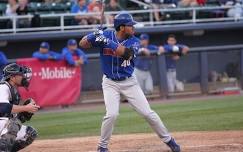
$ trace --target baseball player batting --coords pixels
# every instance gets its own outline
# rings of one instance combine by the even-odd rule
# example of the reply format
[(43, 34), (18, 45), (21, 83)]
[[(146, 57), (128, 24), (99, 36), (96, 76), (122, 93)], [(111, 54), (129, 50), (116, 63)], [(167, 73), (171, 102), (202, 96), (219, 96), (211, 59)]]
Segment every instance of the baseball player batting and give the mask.
[(157, 113), (152, 110), (133, 73), (134, 71), (134, 62), (135, 56), (138, 51), (139, 47), (139, 39), (134, 36), (134, 26), (136, 23), (131, 15), (127, 13), (121, 13), (116, 15), (114, 19), (114, 25), (115, 31), (111, 30), (106, 30), (104, 31), (98, 30), (84, 37), (80, 42), (80, 46), (85, 49), (93, 47), (100, 47), (100, 55), (102, 67), (103, 75), (102, 89), (103, 89), (104, 98), (106, 109), (106, 115), (104, 116), (101, 128), (101, 136), (97, 151), (100, 152), (108, 152), (108, 144), (112, 134), (114, 124), (117, 117), (119, 113), (120, 95), (123, 94), (126, 98), (135, 111), (137, 111), (140, 115), (144, 117), (163, 142), (167, 144), (173, 152), (180, 152), (180, 147), (171, 136), (164, 125)]

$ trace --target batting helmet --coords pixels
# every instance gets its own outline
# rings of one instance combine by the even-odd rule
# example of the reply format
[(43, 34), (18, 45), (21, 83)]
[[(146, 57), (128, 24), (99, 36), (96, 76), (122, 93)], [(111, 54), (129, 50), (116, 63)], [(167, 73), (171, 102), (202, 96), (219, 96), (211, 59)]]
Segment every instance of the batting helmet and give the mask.
[(5, 81), (7, 80), (12, 76), (17, 75), (21, 75), (23, 76), (23, 80), (22, 81), (24, 82), (21, 82), (23, 87), (28, 87), (30, 79), (31, 79), (32, 73), (31, 69), (25, 66), (22, 66), (15, 63), (12, 63), (4, 67), (3, 72), (3, 79), (1, 79)]
[(136, 24), (136, 22), (134, 21), (132, 16), (128, 13), (121, 13), (117, 15), (116, 15), (114, 19), (114, 28), (116, 29), (120, 26), (122, 25), (126, 25), (130, 26), (128, 25), (132, 26)]

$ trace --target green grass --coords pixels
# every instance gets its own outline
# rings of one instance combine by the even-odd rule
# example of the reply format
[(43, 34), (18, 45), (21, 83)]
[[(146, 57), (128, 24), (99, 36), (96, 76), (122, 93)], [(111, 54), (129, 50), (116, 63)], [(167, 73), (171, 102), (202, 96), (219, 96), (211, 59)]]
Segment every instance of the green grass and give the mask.
[[(170, 131), (206, 131), (229, 130), (243, 130), (243, 97), (227, 97), (222, 99), (214, 99), (194, 102), (192, 101), (188, 102), (166, 103), (152, 103), (151, 106), (160, 116), (164, 123)], [(105, 112), (105, 107), (98, 107), (78, 111), (50, 113), (40, 113), (34, 116), (28, 124), (34, 126), (38, 131), (41, 138), (60, 138), (74, 136), (86, 136), (99, 135), (100, 129), (101, 121)], [(114, 132), (114, 134), (143, 133), (152, 132), (152, 131), (146, 122), (137, 113), (133, 111), (131, 107), (127, 105), (121, 105), (120, 114), (118, 118)]]

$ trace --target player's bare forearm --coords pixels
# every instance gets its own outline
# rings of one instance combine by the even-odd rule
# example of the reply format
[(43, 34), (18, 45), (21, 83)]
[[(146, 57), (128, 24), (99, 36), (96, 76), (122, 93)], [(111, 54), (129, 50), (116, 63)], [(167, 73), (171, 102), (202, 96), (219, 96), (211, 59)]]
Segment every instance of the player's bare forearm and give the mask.
[(84, 49), (88, 49), (92, 47), (92, 44), (87, 40), (87, 36), (85, 36), (80, 40), (79, 45), (80, 47)]
[(120, 44), (118, 44), (118, 46), (116, 50), (116, 55), (121, 56), (123, 55), (125, 51), (125, 47)]
[(189, 49), (189, 47), (185, 46), (182, 50), (182, 54), (184, 55), (188, 53)]
[(134, 56), (134, 52), (131, 48), (127, 48), (123, 46), (120, 44), (118, 44), (118, 46), (116, 50), (116, 55), (120, 56), (121, 57), (125, 60), (129, 60)]
[(29, 112), (33, 113), (37, 111), (39, 110), (37, 109), (41, 108), (37, 105), (30, 103), (32, 104), (24, 105), (13, 105), (11, 113), (16, 113), (25, 112)]

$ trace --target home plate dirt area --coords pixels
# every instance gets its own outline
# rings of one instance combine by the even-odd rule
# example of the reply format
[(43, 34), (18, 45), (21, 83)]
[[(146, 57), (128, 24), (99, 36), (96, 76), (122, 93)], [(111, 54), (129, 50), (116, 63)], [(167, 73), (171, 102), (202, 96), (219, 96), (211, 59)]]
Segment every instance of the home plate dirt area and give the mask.
[[(243, 131), (214, 131), (207, 132), (199, 131), (201, 132), (194, 131), (192, 132), (180, 132), (172, 133), (176, 140), (181, 146), (182, 152), (243, 152)], [(129, 134), (127, 135), (113, 135), (111, 141), (109, 148), (111, 152), (168, 152), (170, 151), (167, 146), (160, 141), (158, 137), (154, 134)], [(36, 140), (32, 145), (25, 149), (20, 152), (96, 152), (97, 144), (99, 137), (95, 136), (91, 137), (79, 137), (59, 139), (41, 140)]]

